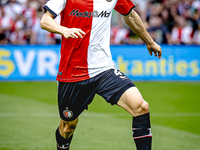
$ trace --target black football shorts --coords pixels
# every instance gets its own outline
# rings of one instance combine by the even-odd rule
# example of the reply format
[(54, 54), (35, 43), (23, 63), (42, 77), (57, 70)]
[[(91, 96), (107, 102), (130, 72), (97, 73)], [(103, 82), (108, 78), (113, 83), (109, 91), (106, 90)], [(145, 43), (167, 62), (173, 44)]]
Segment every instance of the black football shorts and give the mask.
[(110, 70), (105, 71), (98, 75), (92, 78), (83, 81), (77, 82), (58, 82), (58, 103), (59, 111), (61, 119), (65, 120), (66, 121), (71, 121), (76, 119), (88, 106), (92, 101), (96, 93), (97, 94), (101, 96), (109, 103), (113, 105), (117, 103), (119, 99), (125, 91), (131, 87), (135, 86), (131, 80), (121, 72), (118, 70), (114, 69), (110, 69)]

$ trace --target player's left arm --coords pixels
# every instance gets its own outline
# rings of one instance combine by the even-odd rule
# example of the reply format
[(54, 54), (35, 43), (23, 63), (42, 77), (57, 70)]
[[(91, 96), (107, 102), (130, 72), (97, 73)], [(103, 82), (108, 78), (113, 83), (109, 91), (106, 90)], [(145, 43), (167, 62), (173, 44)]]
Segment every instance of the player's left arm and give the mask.
[(123, 17), (125, 22), (126, 22), (126, 24), (130, 27), (133, 32), (141, 38), (146, 45), (150, 55), (152, 55), (152, 53), (159, 58), (161, 58), (162, 52), (161, 47), (156, 43), (154, 41), (149, 34), (145, 28), (141, 20), (141, 19), (137, 13), (133, 10), (131, 10), (131, 12), (127, 15)]

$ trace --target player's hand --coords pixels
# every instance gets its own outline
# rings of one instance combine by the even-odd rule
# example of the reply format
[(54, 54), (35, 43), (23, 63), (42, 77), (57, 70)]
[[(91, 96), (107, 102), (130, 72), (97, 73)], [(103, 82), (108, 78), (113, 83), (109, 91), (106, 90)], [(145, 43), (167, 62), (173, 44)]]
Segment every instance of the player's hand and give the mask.
[(82, 38), (84, 34), (85, 36), (86, 33), (80, 29), (76, 28), (69, 28), (63, 27), (62, 31), (62, 35), (66, 38), (68, 39), (69, 38), (78, 38), (78, 37)]
[(152, 44), (148, 44), (147, 47), (148, 50), (150, 55), (152, 55), (153, 52), (155, 56), (156, 57), (160, 59), (161, 59), (162, 52), (161, 48), (157, 43), (153, 42)]

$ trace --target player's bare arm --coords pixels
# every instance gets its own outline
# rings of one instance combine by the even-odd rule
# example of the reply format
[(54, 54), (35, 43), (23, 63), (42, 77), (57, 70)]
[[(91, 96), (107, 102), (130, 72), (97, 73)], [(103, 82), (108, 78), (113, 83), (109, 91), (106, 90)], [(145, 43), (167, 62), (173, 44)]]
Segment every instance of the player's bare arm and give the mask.
[(60, 34), (64, 36), (66, 38), (78, 38), (78, 37), (82, 38), (85, 33), (85, 32), (80, 29), (76, 28), (70, 28), (64, 27), (56, 23), (53, 18), (55, 17), (47, 10), (44, 14), (41, 20), (40, 25), (41, 23), (41, 28), (50, 32)]
[(133, 10), (126, 16), (124, 16), (124, 19), (126, 23), (136, 35), (137, 35), (143, 40), (146, 45), (150, 55), (152, 55), (152, 53), (159, 58), (161, 58), (162, 52), (161, 47), (156, 43), (154, 41), (148, 33), (143, 24), (138, 14)]

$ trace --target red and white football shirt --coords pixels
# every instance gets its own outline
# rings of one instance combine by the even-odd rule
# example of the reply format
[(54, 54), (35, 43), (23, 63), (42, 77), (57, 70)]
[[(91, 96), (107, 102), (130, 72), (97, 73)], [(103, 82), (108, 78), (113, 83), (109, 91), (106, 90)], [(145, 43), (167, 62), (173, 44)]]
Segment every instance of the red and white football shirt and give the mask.
[(43, 7), (56, 17), (57, 15), (61, 14), (61, 25), (70, 28), (79, 28), (85, 32), (86, 34), (81, 38), (76, 39), (72, 38), (68, 39), (62, 37), (61, 50), (61, 57), (57, 79), (58, 81), (67, 82), (74, 82), (88, 79), (95, 76), (100, 73), (104, 71), (109, 69), (114, 68), (114, 63), (110, 51), (110, 33), (111, 17), (113, 9), (124, 15), (128, 14), (132, 9), (135, 5), (129, 0), (51, 0), (46, 3), (47, 4)]

